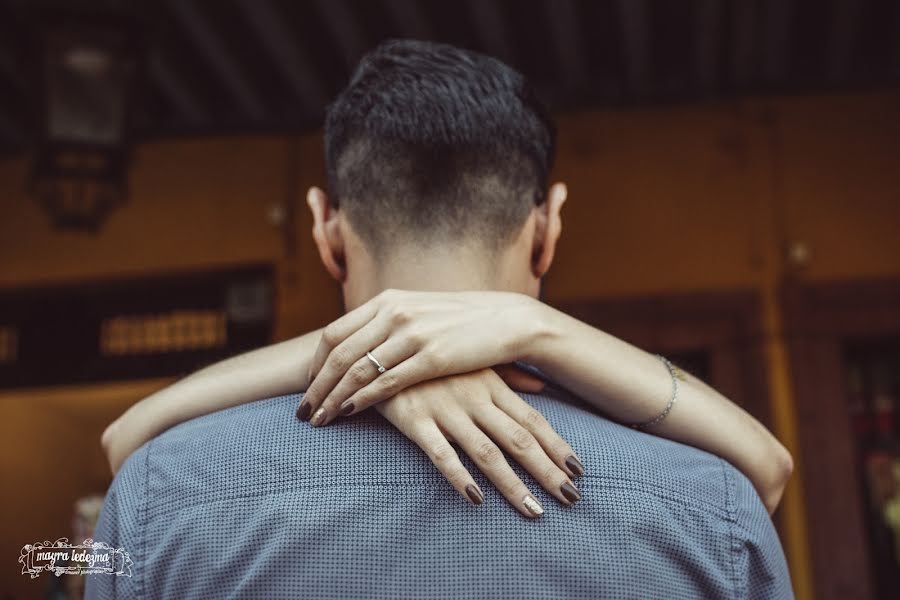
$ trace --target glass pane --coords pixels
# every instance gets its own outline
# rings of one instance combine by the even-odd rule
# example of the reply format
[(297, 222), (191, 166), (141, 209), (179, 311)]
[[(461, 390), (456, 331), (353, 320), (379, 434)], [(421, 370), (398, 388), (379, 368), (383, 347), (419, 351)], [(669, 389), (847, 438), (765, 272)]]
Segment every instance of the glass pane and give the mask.
[(881, 338), (883, 339), (848, 342), (844, 348), (844, 360), (846, 367), (848, 414), (856, 443), (858, 483), (866, 509), (866, 522), (878, 598), (900, 598), (900, 415), (900, 338)]

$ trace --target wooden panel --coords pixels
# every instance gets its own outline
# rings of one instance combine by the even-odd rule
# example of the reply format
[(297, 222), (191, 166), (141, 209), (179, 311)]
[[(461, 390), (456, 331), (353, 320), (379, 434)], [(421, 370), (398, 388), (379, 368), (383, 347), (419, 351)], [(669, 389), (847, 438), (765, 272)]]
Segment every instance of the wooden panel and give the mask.
[(857, 477), (853, 444), (846, 411), (839, 341), (834, 338), (804, 337), (790, 338), (788, 345), (792, 358), (797, 406), (798, 434), (802, 454), (810, 549), (818, 597), (824, 599), (872, 598), (870, 564), (864, 529), (862, 506), (857, 491)]

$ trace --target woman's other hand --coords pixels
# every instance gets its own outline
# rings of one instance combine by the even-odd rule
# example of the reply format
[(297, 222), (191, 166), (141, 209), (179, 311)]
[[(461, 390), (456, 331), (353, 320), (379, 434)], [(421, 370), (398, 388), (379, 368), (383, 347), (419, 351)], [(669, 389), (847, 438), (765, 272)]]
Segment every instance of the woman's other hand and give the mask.
[(571, 480), (583, 473), (583, 468), (572, 449), (553, 429), (542, 415), (509, 389), (497, 373), (490, 368), (431, 380), (408, 388), (375, 407), (380, 413), (425, 452), (438, 469), (464, 498), (479, 506), (484, 500), (484, 494), (462, 463), (451, 442), (462, 449), (511, 504), (526, 517), (534, 518), (543, 513), (543, 507), (505, 460), (504, 451), (521, 465), (547, 491), (565, 505), (571, 505), (582, 497)]

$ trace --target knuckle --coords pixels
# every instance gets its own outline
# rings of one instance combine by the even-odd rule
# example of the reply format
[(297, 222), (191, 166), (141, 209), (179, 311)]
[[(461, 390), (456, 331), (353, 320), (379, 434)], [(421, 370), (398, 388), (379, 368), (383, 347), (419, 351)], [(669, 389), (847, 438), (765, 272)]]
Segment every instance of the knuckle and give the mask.
[(502, 454), (500, 450), (493, 442), (486, 441), (478, 444), (475, 450), (475, 452), (477, 459), (484, 463), (491, 464), (497, 463), (502, 458)]
[(412, 316), (409, 310), (403, 307), (395, 306), (390, 312), (390, 318), (393, 324), (398, 325), (403, 325), (408, 323), (412, 320)]
[(528, 488), (513, 472), (511, 474), (498, 478), (494, 482), (497, 487), (506, 494), (521, 498), (521, 497), (530, 492)]
[(445, 441), (443, 442), (435, 442), (430, 451), (432, 461), (436, 464), (445, 464), (453, 460), (455, 452), (450, 444)]
[[(559, 470), (556, 466), (548, 466), (542, 474), (542, 481), (551, 485), (549, 486), (556, 488), (568, 481)], [(557, 485), (557, 480), (559, 480)]]
[(500, 381), (500, 377), (491, 367), (480, 369), (474, 372), (473, 375), (486, 381), (489, 383), (503, 383)]
[(460, 466), (461, 467), (449, 468), (444, 472), (445, 476), (450, 483), (461, 488), (463, 488), (467, 482), (471, 480), (471, 476), (465, 468)]
[(444, 388), (449, 396), (459, 399), (461, 404), (471, 406), (474, 397), (468, 393), (468, 388), (463, 380), (454, 377), (443, 380)]
[(564, 460), (566, 456), (567, 457), (574, 454), (573, 450), (566, 442), (561, 439), (551, 444), (551, 451), (554, 455), (559, 457)]
[(523, 428), (516, 428), (511, 432), (510, 439), (512, 446), (519, 451), (525, 451), (531, 449), (535, 443), (535, 439), (532, 434)]
[(410, 344), (415, 347), (418, 348), (422, 347), (427, 341), (426, 337), (422, 331), (418, 329), (413, 329), (407, 334), (407, 338)]
[(349, 352), (349, 349), (344, 346), (339, 346), (332, 351), (330, 358), (333, 366), (340, 370), (346, 370), (354, 361)]
[(365, 385), (369, 382), (369, 371), (366, 365), (360, 364), (356, 364), (348, 371), (347, 375), (351, 383), (358, 387), (361, 387)]
[(541, 413), (534, 409), (529, 409), (525, 414), (523, 418), (523, 424), (530, 429), (534, 429), (542, 427), (546, 425), (546, 421)]
[(322, 334), (322, 338), (325, 343), (333, 348), (339, 341), (338, 336), (338, 332), (336, 326), (332, 323), (325, 327)]
[(378, 380), (380, 387), (384, 394), (391, 396), (395, 395), (400, 391), (399, 387), (400, 383), (396, 375), (389, 371), (379, 376)]
[(446, 380), (453, 390), (458, 393), (469, 393), (477, 389), (478, 379), (470, 373), (462, 373), (454, 376)]
[(434, 351), (427, 350), (420, 353), (420, 357), (425, 367), (432, 373), (442, 373), (443, 364), (440, 358)]
[(471, 480), (470, 474), (465, 469), (461, 468), (459, 469), (453, 469), (446, 473), (446, 477), (451, 484), (455, 487), (464, 488), (467, 483)]
[(404, 407), (404, 413), (411, 422), (420, 423), (424, 422), (427, 417), (421, 406), (414, 403), (407, 403)]

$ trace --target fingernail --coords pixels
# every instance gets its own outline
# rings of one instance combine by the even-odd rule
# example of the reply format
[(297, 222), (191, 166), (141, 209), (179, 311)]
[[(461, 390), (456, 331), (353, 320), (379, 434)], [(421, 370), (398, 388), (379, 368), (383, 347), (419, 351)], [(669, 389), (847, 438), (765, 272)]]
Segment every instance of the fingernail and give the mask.
[(484, 500), (483, 495), (478, 487), (474, 485), (470, 484), (465, 487), (466, 493), (474, 505), (479, 505), (483, 504)]
[(575, 502), (581, 499), (581, 495), (575, 487), (571, 483), (567, 482), (561, 485), (560, 490), (564, 497), (571, 502)]
[(578, 477), (584, 474), (584, 468), (582, 464), (574, 455), (571, 455), (566, 458), (565, 463), (574, 476)]
[(348, 415), (354, 411), (355, 407), (352, 402), (346, 402), (342, 404), (339, 411), (341, 415)]
[(324, 421), (325, 417), (325, 409), (321, 406), (313, 415), (310, 422), (313, 426), (317, 426), (321, 425)]
[(544, 510), (538, 501), (530, 495), (526, 495), (523, 499), (523, 504), (528, 512), (532, 514), (532, 516), (536, 517), (542, 515), (544, 512)]
[(305, 421), (310, 417), (311, 406), (309, 402), (304, 399), (300, 404), (297, 411), (296, 415), (299, 420)]

